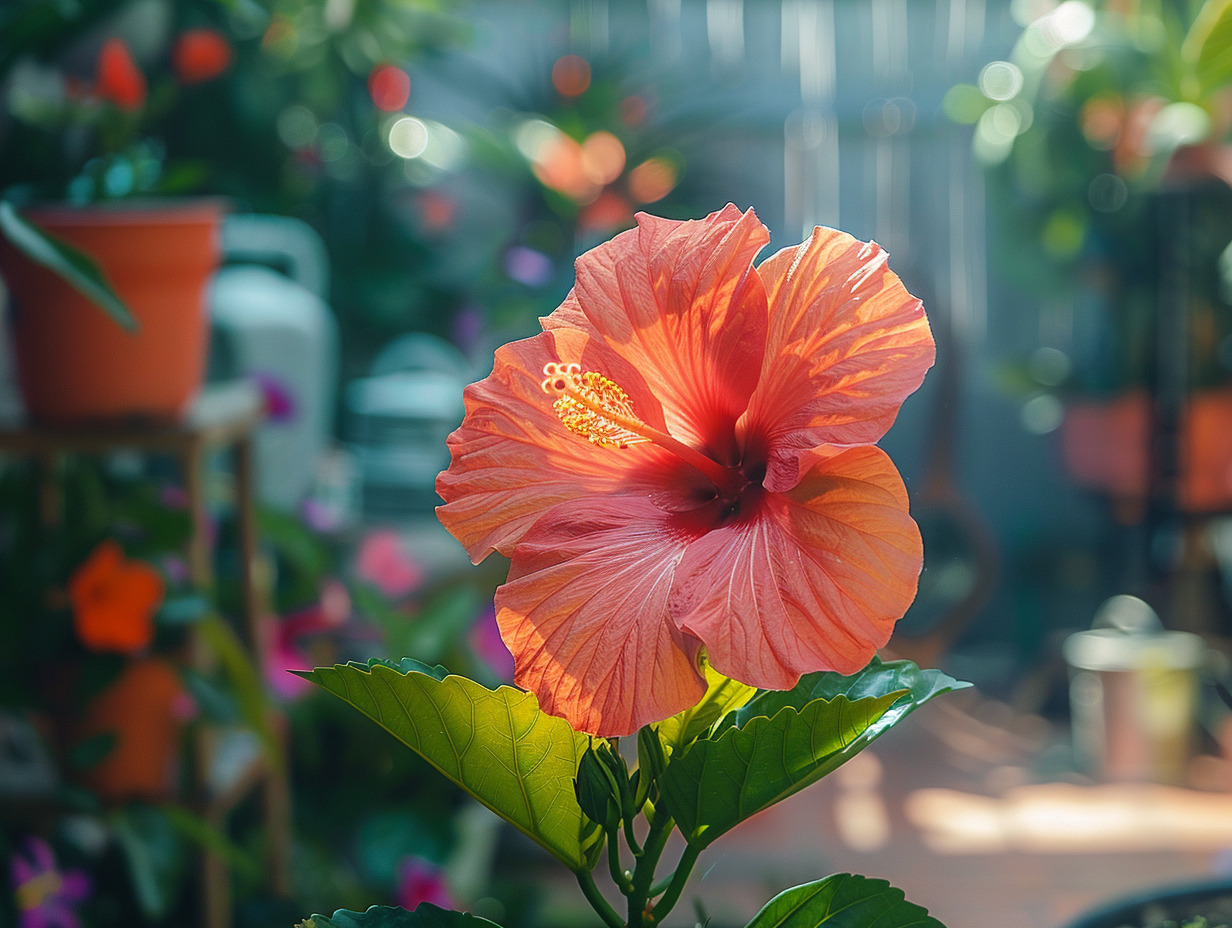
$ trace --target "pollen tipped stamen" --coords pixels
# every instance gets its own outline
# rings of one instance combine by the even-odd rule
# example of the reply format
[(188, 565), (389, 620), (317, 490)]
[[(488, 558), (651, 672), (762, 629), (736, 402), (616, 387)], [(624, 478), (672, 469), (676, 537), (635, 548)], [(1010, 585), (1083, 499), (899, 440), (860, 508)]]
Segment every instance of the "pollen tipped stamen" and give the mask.
[(620, 386), (597, 372), (583, 371), (578, 364), (562, 365), (551, 363), (544, 366), (545, 379), (540, 383), (544, 391), (557, 397), (553, 405), (559, 419), (569, 430), (600, 446), (621, 448), (651, 441), (642, 431), (646, 427), (634, 413), (630, 399)]
[(612, 380), (594, 371), (583, 371), (577, 363), (563, 364), (551, 362), (543, 367), (545, 378), (540, 384), (544, 392), (558, 397), (552, 405), (560, 421), (571, 431), (602, 447), (623, 448), (634, 444), (653, 443), (669, 451), (701, 472), (721, 489), (731, 482), (728, 470), (709, 457), (639, 419), (626, 392)]

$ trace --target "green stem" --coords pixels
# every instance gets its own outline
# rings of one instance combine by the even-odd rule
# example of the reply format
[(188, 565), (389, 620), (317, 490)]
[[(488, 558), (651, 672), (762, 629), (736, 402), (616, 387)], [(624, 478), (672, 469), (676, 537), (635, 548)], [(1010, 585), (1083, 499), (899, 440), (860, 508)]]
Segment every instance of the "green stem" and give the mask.
[[(656, 813), (651, 821), (642, 856), (637, 859), (630, 891), (626, 894), (628, 898), (629, 926), (637, 926), (643, 928), (648, 924), (645, 917), (650, 897), (650, 888), (654, 880), (655, 870), (669, 838), (674, 824), (673, 819), (665, 813)], [(648, 925), (656, 924), (652, 919)]]
[(625, 840), (627, 845), (634, 856), (640, 858), (643, 852), (642, 848), (634, 835), (633, 822), (634, 814), (623, 815), (623, 823)]
[(626, 924), (599, 890), (594, 880), (593, 875), (590, 870), (577, 870), (575, 873), (584, 896), (608, 928), (626, 928)]
[(702, 848), (689, 844), (684, 851), (668, 886), (662, 897), (654, 904), (653, 913), (656, 923), (662, 921), (678, 901), (686, 883), (698, 859)]
[(630, 879), (625, 874), (620, 858), (618, 843), (619, 830), (615, 828), (607, 830), (608, 858), (609, 868), (612, 879), (622, 893), (627, 895), (632, 887)]

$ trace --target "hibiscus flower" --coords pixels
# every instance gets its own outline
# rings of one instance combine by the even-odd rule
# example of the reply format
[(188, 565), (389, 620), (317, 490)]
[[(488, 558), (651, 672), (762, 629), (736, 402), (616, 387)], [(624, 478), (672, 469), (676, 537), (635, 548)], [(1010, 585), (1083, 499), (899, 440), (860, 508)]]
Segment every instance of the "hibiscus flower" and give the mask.
[(99, 652), (134, 653), (147, 647), (154, 638), (154, 616), (162, 602), (164, 591), (163, 579), (156, 569), (143, 561), (126, 559), (118, 542), (108, 539), (98, 545), (72, 575), (69, 585), (69, 598), (73, 611), (74, 628), (78, 638), (87, 648)]
[(534, 337), (499, 348), (491, 376), (467, 388), (465, 421), (450, 438), (451, 465), (438, 479), (439, 517), (477, 562), (495, 549), (512, 559), (507, 581), (495, 594), (499, 629), (515, 660), (515, 681), (581, 732), (620, 736), (690, 707), (704, 694), (703, 659), (724, 675), (764, 689), (787, 689), (812, 670), (857, 671), (871, 659), (915, 596), (923, 549), (901, 477), (876, 442), (891, 425), (904, 398), (918, 387), (936, 352), (923, 308), (889, 269), (883, 249), (834, 230), (816, 228), (809, 240), (752, 266), (770, 236), (753, 212), (730, 206), (701, 220), (680, 222), (639, 214), (636, 227), (580, 257), (575, 288)]

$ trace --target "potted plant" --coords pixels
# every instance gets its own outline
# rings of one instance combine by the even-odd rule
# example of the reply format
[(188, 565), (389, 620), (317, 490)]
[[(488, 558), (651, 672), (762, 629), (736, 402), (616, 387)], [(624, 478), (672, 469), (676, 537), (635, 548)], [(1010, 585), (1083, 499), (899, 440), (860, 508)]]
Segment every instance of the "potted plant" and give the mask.
[[(26, 181), (6, 191), (0, 205), (0, 271), (8, 288), (17, 378), (28, 414), (36, 420), (61, 424), (96, 419), (174, 419), (187, 410), (204, 376), (208, 330), (205, 287), (220, 258), (221, 201), (166, 197), (183, 189), (183, 176), (164, 168), (162, 144), (148, 137), (149, 128), (169, 110), (178, 93), (217, 77), (230, 65), (230, 45), (219, 31), (195, 27), (178, 33), (150, 78), (139, 68), (121, 33), (122, 21), (83, 41), (85, 66), (47, 67), (30, 56), (7, 59), (10, 114), (5, 162)], [(30, 31), (31, 6), (3, 24), (6, 47)]]
[(1117, 900), (1083, 914), (1068, 924), (1065, 928), (1164, 928), (1171, 925), (1180, 928), (1218, 928), (1232, 924), (1232, 881), (1224, 878), (1189, 885), (1168, 887)]
[(1223, 256), (1232, 239), (1232, 148), (1232, 65), (1225, 54), (1232, 29), (1232, 5), (1223, 0), (1183, 4), (1113, 0), (1070, 0), (1033, 9), (1008, 57), (984, 65), (976, 83), (952, 87), (944, 105), (953, 118), (974, 125), (973, 152), (987, 170), (995, 256), (1009, 286), (1034, 298), (1047, 338), (1016, 381), (1032, 393), (1060, 390), (1067, 412), (1061, 431), (1065, 460), (1077, 481), (1120, 500), (1126, 518), (1138, 517), (1149, 494), (1193, 512), (1224, 508), (1232, 501), (1232, 456), (1208, 425), (1228, 408), (1232, 375), (1232, 297)]

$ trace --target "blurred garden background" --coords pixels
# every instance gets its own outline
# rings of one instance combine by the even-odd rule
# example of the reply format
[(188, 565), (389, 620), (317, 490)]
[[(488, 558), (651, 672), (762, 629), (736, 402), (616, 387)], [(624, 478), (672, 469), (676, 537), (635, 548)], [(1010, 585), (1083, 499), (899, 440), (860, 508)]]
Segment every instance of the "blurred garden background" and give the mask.
[[(882, 442), (903, 472), (926, 543), (921, 591), (890, 649), (977, 684), (958, 727), (953, 778), (993, 792), (1032, 781), (1101, 784), (1104, 744), (1073, 747), (1065, 637), (1090, 627), (1107, 599), (1127, 593), (1150, 603), (1165, 628), (1201, 636), (1181, 759), (1163, 775), (1140, 764), (1127, 775), (1223, 800), (1232, 789), (1232, 735), (1220, 660), (1232, 635), (1232, 97), (1232, 5), (1211, 0), (311, 0), (10, 0), (0, 8), (0, 188), (11, 203), (222, 197), (222, 266), (210, 283), (206, 391), (243, 386), (265, 411), (255, 434), (256, 554), (247, 551), (235, 469), (223, 455), (208, 459), (199, 507), (175, 465), (133, 450), (52, 456), (27, 452), (11, 325), (0, 338), (0, 404), (8, 422), (0, 459), (0, 870), (8, 878), (0, 925), (113, 926), (200, 924), (202, 852), (227, 871), (224, 925), (288, 925), (316, 910), (447, 899), (508, 926), (551, 924), (555, 894), (526, 875), (530, 851), (385, 733), (288, 671), (348, 660), (410, 656), (497, 683), (512, 676), (491, 609), (502, 565), (474, 567), (432, 516), (434, 475), (449, 462), (443, 439), (462, 420), (461, 387), (487, 374), (495, 346), (531, 334), (571, 287), (575, 256), (629, 226), (638, 209), (673, 218), (700, 217), (730, 202), (754, 209), (773, 234), (768, 255), (826, 224), (883, 244), (907, 288), (925, 301), (938, 343), (938, 364)], [(212, 727), (246, 732), (274, 778), (289, 784), (289, 835), (254, 793), (212, 819), (188, 785), (205, 749), (192, 733)], [(163, 727), (190, 750), (151, 784), (113, 786), (116, 738), (94, 712), (140, 666), (134, 692), (168, 691)], [(132, 646), (93, 646), (80, 631), (91, 582), (107, 601), (153, 614), (153, 627)], [(1191, 878), (1232, 871), (1232, 818), (1174, 858)], [(234, 617), (256, 601), (258, 636), (245, 644)], [(866, 808), (862, 826), (834, 825), (858, 847), (879, 819)], [(1095, 885), (1068, 889), (1069, 911), (1105, 894)], [(186, 553), (204, 537), (213, 566), (199, 574)], [(262, 857), (283, 848), (289, 879), (274, 880)], [(714, 924), (747, 919), (738, 897)], [(204, 639), (214, 659), (182, 661)], [(841, 787), (854, 796), (882, 774)]]

